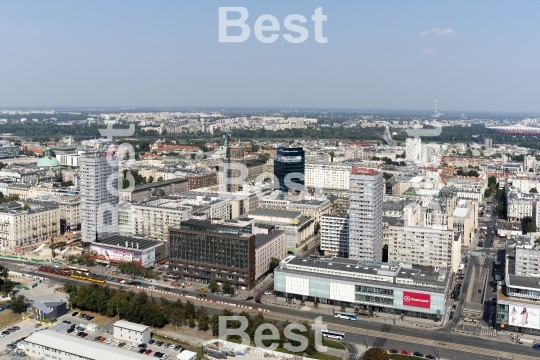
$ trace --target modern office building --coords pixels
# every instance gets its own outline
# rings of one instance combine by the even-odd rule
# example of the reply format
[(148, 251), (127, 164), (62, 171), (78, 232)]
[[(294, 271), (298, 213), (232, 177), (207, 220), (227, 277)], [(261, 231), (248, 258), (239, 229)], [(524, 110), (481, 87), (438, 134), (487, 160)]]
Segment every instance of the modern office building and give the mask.
[(496, 322), (500, 330), (505, 330), (512, 333), (519, 334), (520, 338), (526, 338), (527, 334), (540, 335), (540, 246), (532, 241), (528, 236), (518, 236), (513, 240), (507, 240), (505, 265), (496, 262), (496, 273), (500, 277), (495, 280), (500, 280), (497, 289)]
[[(264, 276), (269, 268), (271, 258), (275, 257), (280, 259), (284, 258), (284, 232), (271, 227), (260, 230), (256, 230), (252, 219), (239, 220), (234, 222), (226, 222), (222, 220), (205, 221), (191, 219), (181, 223), (179, 227), (170, 229), (170, 263), (169, 272), (186, 281), (206, 283), (213, 279), (220, 283), (229, 280), (237, 289), (250, 290), (255, 286), (259, 276)], [(257, 259), (265, 263), (256, 265)], [(257, 255), (257, 248), (262, 252)], [(277, 242), (273, 246), (270, 242)]]
[(0, 159), (5, 159), (18, 157), (20, 153), (20, 150), (18, 146), (3, 145), (4, 146), (0, 146)]
[(382, 261), (382, 238), (383, 226), (382, 222), (383, 208), (383, 199), (384, 181), (382, 172), (376, 169), (368, 168), (353, 167), (351, 171), (350, 178), (349, 247), (349, 258), (376, 261)]
[(324, 251), (325, 255), (347, 258), (349, 251), (348, 247), (349, 243), (349, 214), (344, 214), (332, 215), (326, 214), (321, 216), (321, 250)]
[(406, 141), (406, 160), (408, 161), (417, 163), (420, 162), (422, 153), (422, 148), (421, 139), (419, 138), (407, 138)]
[(444, 315), (446, 311), (446, 295), (449, 288), (451, 277), (446, 269), (426, 267), (415, 267), (409, 264), (385, 263), (358, 260), (336, 258), (320, 260), (290, 257), (280, 263), (279, 267), (274, 270), (274, 288), (278, 296), (348, 307), (362, 308), (368, 310), (387, 312), (401, 315), (434, 319)]
[[(279, 183), (279, 189), (282, 191), (297, 190), (299, 189), (293, 189), (285, 184), (285, 179), (295, 184), (295, 186), (303, 190), (305, 183), (304, 179), (305, 169), (305, 153), (302, 147), (294, 148), (286, 148), (282, 146), (278, 150), (274, 158), (274, 174), (276, 179)], [(292, 174), (301, 174), (301, 178), (295, 176)], [(278, 188), (277, 184), (273, 187)]]
[(94, 242), (98, 236), (118, 233), (118, 213), (117, 206), (119, 199), (118, 195), (114, 190), (118, 191), (118, 162), (115, 152), (109, 153), (105, 151), (97, 151), (85, 154), (80, 159), (80, 184), (81, 206), (81, 240), (84, 242)]

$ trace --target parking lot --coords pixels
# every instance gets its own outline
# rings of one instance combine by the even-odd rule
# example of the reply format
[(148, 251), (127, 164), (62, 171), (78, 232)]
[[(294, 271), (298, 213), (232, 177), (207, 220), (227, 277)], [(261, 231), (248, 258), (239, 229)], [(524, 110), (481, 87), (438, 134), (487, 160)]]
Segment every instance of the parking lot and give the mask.
[[(0, 338), (0, 350), (6, 349), (9, 344), (14, 342), (19, 339), (24, 338), (28, 336), (35, 331), (34, 324), (28, 321), (21, 321), (13, 326), (19, 326), (20, 329), (9, 333)], [(5, 329), (0, 329), (0, 332), (7, 330)]]
[[(70, 334), (72, 336), (78, 336), (88, 341), (93, 341), (98, 342), (106, 346), (110, 346), (119, 347), (130, 351), (134, 351), (153, 356), (157, 353), (162, 353), (161, 358), (175, 357), (180, 351), (180, 349), (171, 347), (169, 343), (149, 341), (152, 343), (146, 344), (141, 344), (131, 343), (124, 340), (119, 340), (114, 338), (112, 332), (112, 320), (109, 324), (99, 325), (99, 329), (93, 331), (87, 325), (93, 321), (89, 321), (79, 316), (73, 316), (74, 311), (60, 318), (61, 323), (55, 327), (56, 330)], [(72, 331), (68, 330), (73, 327)], [(70, 323), (65, 323), (66, 321)]]

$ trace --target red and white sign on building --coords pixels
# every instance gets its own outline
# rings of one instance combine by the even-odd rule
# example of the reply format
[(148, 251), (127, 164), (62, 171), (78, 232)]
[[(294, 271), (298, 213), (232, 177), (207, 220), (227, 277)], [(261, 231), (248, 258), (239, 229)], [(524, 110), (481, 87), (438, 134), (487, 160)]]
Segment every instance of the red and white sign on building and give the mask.
[(406, 306), (422, 308), (430, 309), (430, 302), (431, 298), (430, 294), (426, 294), (406, 291), (404, 291), (403, 294), (403, 305)]
[(353, 174), (362, 175), (374, 175), (378, 173), (379, 172), (375, 169), (371, 168), (354, 167), (350, 170)]

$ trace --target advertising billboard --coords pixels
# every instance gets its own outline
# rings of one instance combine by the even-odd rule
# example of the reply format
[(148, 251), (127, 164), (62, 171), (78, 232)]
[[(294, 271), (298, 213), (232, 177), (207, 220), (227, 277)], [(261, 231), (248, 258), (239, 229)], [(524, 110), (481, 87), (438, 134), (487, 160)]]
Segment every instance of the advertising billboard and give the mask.
[(142, 266), (142, 255), (141, 251), (133, 251), (121, 249), (108, 248), (100, 246), (90, 245), (91, 257), (99, 261), (103, 261), (111, 263), (126, 262), (135, 262), (138, 266)]
[(530, 307), (518, 306), (511, 305), (509, 308), (509, 325), (527, 328), (540, 329), (540, 309), (535, 307)]
[(404, 306), (421, 308), (430, 309), (431, 305), (431, 295), (429, 294), (420, 293), (407, 291), (403, 291), (403, 304)]

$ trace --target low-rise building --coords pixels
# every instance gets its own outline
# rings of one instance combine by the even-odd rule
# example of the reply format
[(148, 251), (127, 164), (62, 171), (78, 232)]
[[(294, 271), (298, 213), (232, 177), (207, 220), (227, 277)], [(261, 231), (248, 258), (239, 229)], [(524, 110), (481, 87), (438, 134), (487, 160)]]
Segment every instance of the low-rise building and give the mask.
[(447, 269), (427, 267), (418, 267), (408, 264), (384, 263), (361, 260), (344, 259), (336, 258), (320, 260), (290, 257), (280, 263), (279, 267), (274, 270), (274, 288), (278, 296), (291, 297), (298, 299), (348, 307), (361, 307), (367, 310), (395, 313), (401, 315), (436, 319), (446, 314), (446, 295), (449, 288), (451, 278)]
[(62, 331), (56, 331), (52, 328), (34, 332), (24, 339), (24, 353), (29, 357), (35, 359), (77, 360), (108, 360), (112, 359), (119, 360), (148, 360), (148, 356), (143, 354), (112, 346), (102, 343), (91, 341), (67, 334)]
[(131, 191), (123, 190), (125, 191), (120, 191), (120, 201), (136, 202), (149, 199), (156, 195), (155, 191), (163, 190), (160, 196), (172, 195), (171, 194), (182, 192), (188, 190), (188, 180), (181, 178), (177, 178), (175, 179), (167, 180), (135, 186), (135, 188)]
[(136, 343), (134, 344), (147, 343), (151, 338), (150, 327), (145, 325), (130, 322), (123, 320), (118, 320), (113, 325), (113, 334), (114, 338), (125, 341), (129, 343)]
[(135, 237), (130, 237), (115, 235), (96, 239), (90, 245), (90, 254), (93, 259), (102, 264), (113, 264), (121, 262), (127, 262), (136, 264), (138, 266), (146, 267), (154, 265), (158, 261), (167, 257), (167, 250), (164, 242)]

